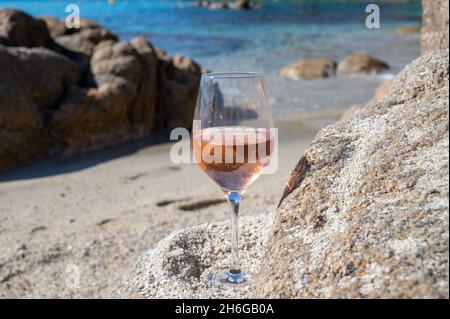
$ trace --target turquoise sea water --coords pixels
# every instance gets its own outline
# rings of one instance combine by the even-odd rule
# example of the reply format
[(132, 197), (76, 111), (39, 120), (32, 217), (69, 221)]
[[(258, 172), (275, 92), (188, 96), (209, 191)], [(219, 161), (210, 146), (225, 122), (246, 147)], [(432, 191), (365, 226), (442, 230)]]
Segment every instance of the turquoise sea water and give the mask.
[[(67, 3), (79, 4), (82, 16), (96, 20), (125, 40), (139, 35), (147, 36), (153, 44), (173, 54), (182, 54), (191, 56), (201, 63), (203, 67), (214, 71), (243, 69), (265, 72), (273, 89), (274, 102), (279, 110), (309, 109), (333, 107), (362, 102), (368, 98), (379, 80), (369, 77), (361, 79), (345, 79), (349, 88), (360, 88), (349, 97), (342, 93), (346, 88), (339, 77), (333, 80), (315, 81), (300, 86), (281, 79), (277, 76), (280, 68), (300, 58), (313, 58), (326, 57), (338, 60), (355, 51), (364, 51), (387, 61), (392, 67), (392, 73), (396, 73), (407, 63), (419, 54), (418, 36), (397, 37), (393, 31), (397, 26), (420, 23), (421, 10), (420, 1), (408, 1), (396, 4), (391, 1), (357, 1), (331, 0), (263, 1), (262, 9), (252, 10), (212, 10), (193, 7), (194, 1), (171, 0), (116, 0), (115, 5), (109, 5), (107, 0), (52, 1), (26, 0), (0, 1), (0, 7), (19, 8), (36, 16), (49, 15), (64, 18), (67, 14), (65, 10)], [(381, 11), (381, 28), (376, 30), (365, 28), (365, 6), (371, 2), (379, 3)], [(334, 98), (328, 101), (323, 96), (333, 94)], [(327, 94), (321, 94), (322, 90), (327, 90)], [(318, 93), (311, 96), (311, 92)]]
[[(81, 15), (98, 21), (126, 39), (138, 35), (147, 35), (156, 45), (174, 53), (181, 53), (197, 57), (215, 55), (250, 47), (261, 50), (284, 45), (288, 42), (302, 41), (309, 47), (321, 48), (320, 43), (324, 34), (348, 31), (352, 28), (364, 28), (366, 1), (263, 1), (263, 9), (245, 11), (200, 9), (191, 7), (195, 1), (165, 0), (117, 0), (115, 5), (109, 5), (107, 0), (60, 1), (56, 0), (45, 1), (31, 0), (0, 1), (0, 6), (19, 8), (37, 16), (50, 15), (62, 18), (67, 15), (65, 8), (68, 3), (77, 3), (81, 10)], [(416, 21), (420, 16), (420, 6), (417, 2), (402, 4), (381, 4), (382, 24), (389, 25), (405, 21)]]

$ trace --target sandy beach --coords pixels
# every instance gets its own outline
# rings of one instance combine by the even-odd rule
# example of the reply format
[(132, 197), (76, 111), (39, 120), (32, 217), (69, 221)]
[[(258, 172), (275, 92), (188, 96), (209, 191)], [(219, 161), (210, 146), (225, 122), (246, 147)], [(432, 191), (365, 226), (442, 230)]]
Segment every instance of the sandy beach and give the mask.
[[(5, 248), (0, 251), (0, 297), (38, 297), (53, 298), (108, 297), (113, 288), (146, 250), (175, 230), (204, 223), (228, 220), (229, 208), (220, 189), (194, 164), (171, 164), (169, 156), (170, 142), (146, 147), (141, 147), (126, 145), (97, 152), (91, 155), (65, 162), (49, 160), (2, 175), (0, 185), (0, 241)], [(277, 121), (280, 136), (279, 159), (280, 164), (277, 174), (261, 176), (243, 197), (242, 215), (256, 214), (274, 210), (284, 189), (293, 167), (319, 129), (339, 119), (341, 110), (302, 114), (300, 118), (282, 119)], [(73, 267), (79, 267), (80, 280), (78, 289), (66, 284), (71, 278)]]

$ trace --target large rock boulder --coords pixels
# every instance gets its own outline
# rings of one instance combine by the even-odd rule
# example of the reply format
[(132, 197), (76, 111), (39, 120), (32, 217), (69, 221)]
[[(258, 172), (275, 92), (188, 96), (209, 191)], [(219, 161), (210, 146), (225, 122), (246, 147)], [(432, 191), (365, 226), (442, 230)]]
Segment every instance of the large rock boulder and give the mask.
[(132, 40), (131, 44), (136, 51), (142, 67), (141, 71), (141, 78), (136, 88), (137, 96), (130, 108), (129, 117), (131, 124), (131, 132), (133, 136), (138, 137), (148, 135), (151, 133), (155, 126), (157, 107), (157, 98), (158, 90), (157, 86), (158, 66), (159, 60), (155, 48), (144, 38), (140, 37)]
[[(0, 91), (0, 111), (2, 128), (0, 154), (0, 171), (33, 162), (50, 154), (64, 153), (68, 155), (114, 145), (120, 142), (149, 135), (155, 127), (169, 129), (180, 126), (191, 127), (201, 72), (199, 65), (189, 58), (182, 56), (171, 57), (162, 51), (154, 48), (143, 37), (127, 42), (118, 40), (117, 36), (94, 21), (81, 19), (79, 29), (67, 28), (64, 22), (52, 17), (36, 19), (21, 11), (0, 9), (0, 80), (2, 87)], [(50, 37), (55, 36), (56, 42)]]
[(365, 108), (366, 104), (373, 104), (381, 100), (387, 96), (389, 92), (392, 85), (393, 80), (385, 80), (380, 83), (380, 84), (376, 89), (373, 96), (371, 100), (363, 104), (357, 104), (350, 107), (341, 115), (341, 120), (347, 119)]
[(128, 138), (129, 130), (129, 123), (127, 115), (128, 109), (132, 99), (131, 95), (132, 91), (129, 85), (124, 79), (119, 78), (112, 83), (104, 85), (99, 88), (82, 88), (74, 87), (66, 95), (58, 110), (56, 110), (51, 119), (51, 130), (63, 150), (65, 155), (71, 155), (77, 153), (81, 153), (100, 148), (117, 144), (124, 141)]
[(54, 113), (51, 120), (51, 131), (68, 154), (83, 152), (116, 144), (131, 138), (140, 137), (149, 134), (153, 128), (154, 124), (156, 104), (156, 88), (157, 58), (153, 49), (146, 40), (137, 38), (131, 42), (103, 42), (95, 48), (91, 61), (91, 73), (87, 83), (90, 88), (73, 88), (65, 97), (60, 106)]
[(422, 0), (423, 12), (423, 25), (421, 35), (421, 49), (423, 54), (436, 50), (439, 50), (449, 48), (449, 0)]
[(95, 47), (97, 45), (104, 41), (112, 41), (116, 42), (119, 40), (117, 36), (109, 30), (101, 26), (101, 25), (94, 21), (86, 19), (80, 19), (80, 28), (66, 28), (64, 21), (56, 21), (51, 18), (43, 18), (52, 33), (56, 36), (55, 40), (58, 44), (67, 49), (76, 52), (88, 55), (92, 54)]
[(178, 55), (173, 57), (167, 57), (160, 61), (158, 81), (159, 94), (157, 112), (157, 122), (160, 127), (168, 129), (179, 127), (191, 128), (199, 86), (201, 74), (201, 67), (194, 61), (188, 57)]
[[(107, 41), (102, 43), (96, 47), (91, 58), (90, 63), (91, 78), (89, 79), (91, 86), (100, 87), (101, 85), (111, 83), (117, 76), (127, 80), (132, 88), (136, 89), (140, 82), (141, 70), (140, 70), (142, 66), (137, 52), (130, 42), (118, 42), (116, 43)], [(156, 69), (152, 71), (156, 73)]]
[(357, 52), (345, 58), (339, 63), (338, 68), (338, 72), (342, 74), (346, 74), (369, 73), (377, 73), (385, 71), (389, 69), (389, 65), (386, 63), (380, 60), (361, 52)]
[(449, 172), (449, 100), (449, 54), (447, 50), (420, 57), (404, 69), (393, 81), (389, 94), (378, 103), (366, 105), (362, 111), (321, 131), (299, 162), (291, 177), (280, 205), (256, 284), (258, 297), (317, 298), (394, 298), (407, 297), (448, 298), (449, 292), (448, 260), (449, 256), (448, 220)]
[(285, 67), (280, 71), (280, 76), (293, 80), (305, 79), (309, 80), (310, 79), (325, 78), (334, 76), (336, 73), (337, 62), (327, 59), (305, 60), (302, 59), (298, 61)]
[(387, 96), (390, 91), (391, 85), (392, 87), (393, 80), (385, 80), (380, 83), (380, 84), (376, 89), (372, 98), (371, 102), (374, 103), (375, 103), (381, 100), (386, 96)]
[[(43, 158), (47, 155), (50, 146), (39, 113), (36, 109), (32, 101), (26, 96), (17, 93), (21, 91), (20, 85), (16, 82), (11, 80), (6, 83), (0, 75), (0, 171), (8, 170), (19, 165), (23, 165), (28, 164)], [(2, 59), (0, 55), (0, 66)]]
[[(27, 49), (23, 48), (6, 48), (0, 44), (0, 171), (20, 165), (24, 165), (45, 157), (49, 150), (51, 144), (43, 124), (46, 112), (57, 104), (69, 86), (77, 82), (79, 74), (75, 65), (68, 59), (44, 48)], [(49, 69), (48, 65), (53, 65)]]
[(7, 46), (39, 47), (44, 47), (51, 48), (54, 43), (44, 21), (38, 20), (27, 14), (21, 11), (9, 9), (0, 9), (0, 44)]
[(66, 26), (64, 22), (65, 21), (58, 20), (56, 17), (52, 16), (43, 16), (39, 19), (45, 23), (49, 31), (51, 36), (54, 37), (60, 36), (66, 34)]
[[(35, 104), (39, 110), (51, 109), (56, 107), (62, 97), (69, 87), (78, 83), (81, 77), (80, 72), (76, 64), (67, 58), (57, 53), (44, 48), (10, 48), (2, 47), (1, 51), (4, 56), (8, 56), (8, 62), (13, 65), (15, 72), (15, 81), (21, 84), (22, 94), (27, 95)], [(8, 75), (3, 75), (5, 79), (8, 79)], [(4, 71), (0, 68), (0, 74)]]

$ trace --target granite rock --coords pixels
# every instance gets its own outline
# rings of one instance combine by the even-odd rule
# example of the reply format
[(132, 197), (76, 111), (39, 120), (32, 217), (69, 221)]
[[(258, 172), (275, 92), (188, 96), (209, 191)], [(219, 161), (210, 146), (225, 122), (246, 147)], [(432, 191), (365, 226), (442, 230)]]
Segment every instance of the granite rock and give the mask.
[(423, 56), (412, 62), (394, 79), (388, 95), (379, 102), (367, 104), (356, 114), (321, 131), (300, 160), (292, 175), (280, 204), (256, 284), (257, 296), (273, 298), (449, 298), (449, 230), (448, 226), (449, 212), (449, 160), (449, 101), (449, 60), (448, 49)]
[(80, 75), (76, 66), (73, 62), (63, 56), (44, 48), (5, 47), (0, 44), (0, 171), (19, 165), (27, 164), (46, 157), (51, 148), (52, 141), (45, 126), (50, 110), (57, 105), (70, 86), (78, 82)]
[(199, 88), (201, 73), (201, 68), (195, 61), (185, 56), (177, 55), (172, 57), (166, 56), (159, 61), (158, 74), (158, 93), (159, 91), (157, 106), (157, 122), (160, 127), (166, 129), (172, 129), (178, 127), (191, 128), (197, 97), (197, 93)]
[(44, 21), (35, 19), (26, 13), (21, 11), (9, 9), (0, 9), (0, 44), (7, 46), (38, 47), (44, 47), (51, 48), (55, 42), (52, 39)]
[(336, 74), (337, 62), (327, 59), (305, 60), (302, 59), (283, 68), (280, 72), (281, 76), (292, 80), (325, 78), (333, 76)]
[(368, 104), (372, 104), (377, 102), (381, 100), (387, 96), (390, 90), (392, 84), (392, 80), (385, 80), (380, 83), (380, 84), (376, 89), (373, 96), (371, 100), (363, 104), (357, 104), (350, 107), (342, 114), (341, 119), (346, 119), (352, 116), (363, 109), (364, 109), (365, 105)]
[(423, 54), (436, 50), (439, 50), (449, 48), (449, 0), (422, 0), (423, 12), (423, 25), (421, 33), (421, 50)]
[(191, 127), (201, 72), (200, 66), (188, 57), (179, 55), (172, 57), (163, 51), (153, 47), (145, 38), (137, 38), (130, 41), (119, 41), (118, 37), (93, 20), (81, 19), (79, 28), (68, 28), (63, 20), (52, 17), (35, 18), (19, 10), (0, 9), (0, 120), (2, 124), (0, 154), (0, 172), (42, 159), (50, 155), (59, 154), (70, 155), (111, 146), (132, 139), (151, 135), (157, 128)]
[(58, 109), (54, 112), (50, 122), (51, 130), (60, 145), (63, 145), (65, 154), (78, 153), (113, 145), (132, 138), (148, 135), (153, 129), (155, 119), (157, 58), (152, 48), (145, 39), (138, 38), (130, 42), (122, 42), (104, 41), (95, 48), (91, 60), (91, 73), (87, 83), (88, 87), (73, 87), (63, 99)]
[(49, 31), (51, 36), (54, 37), (60, 36), (66, 34), (66, 27), (64, 21), (58, 20), (56, 17), (52, 16), (43, 16), (39, 18), (46, 24), (47, 28)]
[(385, 71), (389, 69), (389, 65), (386, 63), (378, 59), (361, 52), (357, 52), (343, 59), (338, 65), (337, 71), (342, 74), (346, 74), (371, 73), (377, 73)]
[(64, 32), (57, 36), (55, 35), (55, 41), (61, 46), (69, 50), (82, 54), (91, 55), (96, 45), (97, 45), (104, 41), (111, 41), (115, 42), (119, 41), (118, 37), (111, 31), (103, 27), (95, 21), (86, 19), (80, 19), (80, 28), (66, 28), (64, 21), (59, 21), (55, 23), (46, 18), (46, 22), (52, 34), (61, 33), (61, 30), (64, 25)]

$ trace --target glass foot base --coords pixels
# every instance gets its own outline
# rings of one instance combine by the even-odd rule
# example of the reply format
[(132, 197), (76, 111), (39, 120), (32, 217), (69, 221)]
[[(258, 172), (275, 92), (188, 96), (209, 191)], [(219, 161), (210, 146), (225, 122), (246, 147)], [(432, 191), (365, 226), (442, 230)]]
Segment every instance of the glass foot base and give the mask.
[(223, 280), (227, 282), (236, 284), (248, 281), (248, 277), (247, 273), (243, 272), (238, 272), (238, 273), (230, 271), (223, 274), (224, 276)]
[(250, 278), (250, 277), (247, 273), (243, 272), (239, 272), (239, 273), (228, 271), (229, 272), (219, 273), (211, 273), (209, 276), (208, 280), (209, 286), (223, 286), (225, 283), (225, 286), (229, 285), (234, 286), (232, 285), (240, 284), (242, 285), (249, 284)]

